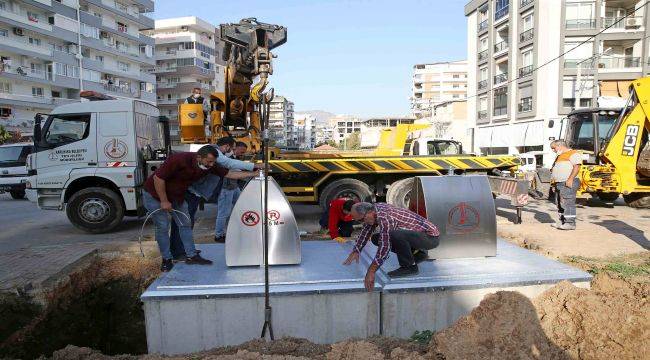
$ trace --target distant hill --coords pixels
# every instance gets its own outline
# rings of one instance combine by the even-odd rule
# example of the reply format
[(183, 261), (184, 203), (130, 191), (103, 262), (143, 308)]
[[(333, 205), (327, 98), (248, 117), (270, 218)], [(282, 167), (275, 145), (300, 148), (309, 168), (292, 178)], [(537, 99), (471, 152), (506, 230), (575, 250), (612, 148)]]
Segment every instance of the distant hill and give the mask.
[(328, 120), (336, 115), (334, 114), (326, 111), (318, 110), (310, 110), (308, 111), (298, 111), (294, 114), (298, 115), (303, 114), (307, 114), (313, 116), (315, 119), (315, 123), (321, 125), (328, 125)]

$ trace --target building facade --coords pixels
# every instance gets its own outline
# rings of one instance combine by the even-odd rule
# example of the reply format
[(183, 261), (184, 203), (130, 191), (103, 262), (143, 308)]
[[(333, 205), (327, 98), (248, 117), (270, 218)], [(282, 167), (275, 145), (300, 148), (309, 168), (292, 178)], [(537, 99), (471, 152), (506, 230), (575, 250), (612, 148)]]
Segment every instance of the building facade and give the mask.
[(143, 30), (154, 28), (154, 21), (143, 14), (154, 11), (154, 2), (150, 0), (122, 0), (118, 1), (98, 0), (40, 0), (34, 1), (0, 0), (0, 124), (12, 130), (31, 133), (35, 113), (47, 113), (60, 104), (79, 101), (81, 91), (95, 91), (120, 98), (136, 98), (155, 103), (155, 76), (150, 73), (154, 63), (153, 53), (154, 39), (142, 34)]
[(276, 95), (270, 103), (269, 120), (269, 137), (275, 144), (275, 146), (293, 148), (297, 146), (298, 135), (294, 127), (294, 104), (285, 97)]
[(156, 48), (156, 63), (155, 72), (157, 84), (157, 102), (162, 114), (166, 115), (170, 120), (170, 130), (173, 141), (178, 141), (178, 104), (183, 102), (192, 92), (193, 88), (201, 88), (203, 96), (208, 100), (210, 92), (224, 92), (224, 70), (220, 60), (220, 55), (215, 26), (195, 16), (155, 20), (155, 28), (151, 36), (155, 38)]
[(299, 149), (304, 150), (309, 150), (314, 148), (316, 143), (316, 138), (315, 117), (309, 114), (300, 114), (295, 116), (294, 121), (294, 125), (293, 127), (296, 133), (296, 145)]
[(414, 64), (413, 71), (411, 105), (414, 114), (417, 118), (430, 117), (434, 106), (443, 102), (464, 99), (467, 95), (467, 61), (444, 62), (440, 62), (425, 64)]
[(546, 166), (553, 160), (549, 145), (550, 140), (560, 136), (560, 120), (574, 108), (596, 107), (600, 96), (625, 96), (628, 82), (648, 73), (648, 7), (640, 8), (644, 1), (622, 0), (571, 0), (551, 1), (529, 0), (473, 0), (465, 6), (468, 30), (468, 92), (477, 95), (468, 97), (468, 116), (473, 130), (474, 150), (485, 154), (514, 154), (531, 151), (543, 151)]
[(333, 140), (337, 143), (341, 142), (347, 138), (352, 134), (360, 131), (363, 124), (363, 120), (355, 116), (347, 115), (337, 115), (330, 119), (330, 124), (334, 127), (333, 136)]

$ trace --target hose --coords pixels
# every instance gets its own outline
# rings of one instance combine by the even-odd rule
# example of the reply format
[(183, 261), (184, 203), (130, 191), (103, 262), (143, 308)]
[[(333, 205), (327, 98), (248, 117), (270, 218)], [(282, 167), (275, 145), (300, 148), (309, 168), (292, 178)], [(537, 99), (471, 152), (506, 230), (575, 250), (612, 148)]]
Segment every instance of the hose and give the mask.
[[(150, 217), (157, 212), (163, 210), (159, 208), (149, 213), (148, 213), (144, 221), (140, 231), (138, 239), (140, 252), (143, 258), (145, 257), (143, 250), (142, 243), (142, 237), (144, 229), (145, 226)], [(188, 222), (192, 222), (189, 216), (181, 211), (175, 209), (171, 209), (172, 214), (174, 211), (183, 215), (187, 218)]]

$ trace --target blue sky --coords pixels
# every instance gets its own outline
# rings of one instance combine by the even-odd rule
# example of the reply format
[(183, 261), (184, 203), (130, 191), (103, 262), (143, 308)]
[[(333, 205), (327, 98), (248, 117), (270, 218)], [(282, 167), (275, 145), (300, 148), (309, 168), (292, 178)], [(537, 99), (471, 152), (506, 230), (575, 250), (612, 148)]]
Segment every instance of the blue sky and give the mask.
[(260, 21), (286, 26), (288, 30), (288, 42), (273, 52), (279, 56), (274, 63), (274, 74), (270, 80), (277, 94), (285, 95), (295, 103), (296, 111), (323, 110), (339, 114), (353, 114), (361, 117), (410, 114), (409, 100), (413, 65), (417, 63), (466, 59), (466, 22), (463, 11), (466, 0), (372, 0), (273, 0), (269, 1), (247, 0), (197, 0), (189, 1), (169, 0), (155, 0), (154, 19), (194, 15), (215, 24), (238, 21), (247, 17), (256, 17)]

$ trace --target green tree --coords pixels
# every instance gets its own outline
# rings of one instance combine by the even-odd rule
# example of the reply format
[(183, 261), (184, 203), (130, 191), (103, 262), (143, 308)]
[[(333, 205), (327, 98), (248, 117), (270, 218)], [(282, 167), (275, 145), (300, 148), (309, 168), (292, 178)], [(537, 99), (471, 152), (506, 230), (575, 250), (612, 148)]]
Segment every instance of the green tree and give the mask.
[(361, 146), (360, 132), (355, 132), (353, 133), (343, 140), (341, 148), (348, 150), (358, 150), (362, 147)]
[(13, 138), (14, 136), (13, 134), (5, 129), (4, 126), (0, 125), (0, 144), (4, 144), (7, 141)]

